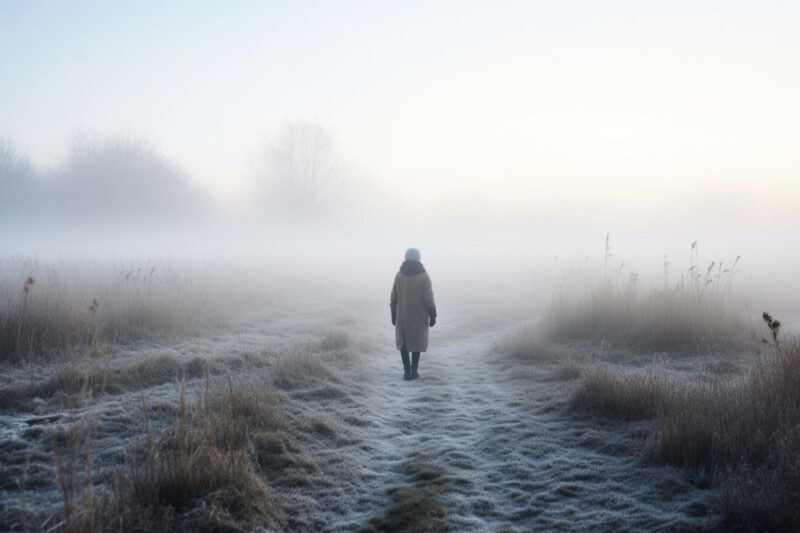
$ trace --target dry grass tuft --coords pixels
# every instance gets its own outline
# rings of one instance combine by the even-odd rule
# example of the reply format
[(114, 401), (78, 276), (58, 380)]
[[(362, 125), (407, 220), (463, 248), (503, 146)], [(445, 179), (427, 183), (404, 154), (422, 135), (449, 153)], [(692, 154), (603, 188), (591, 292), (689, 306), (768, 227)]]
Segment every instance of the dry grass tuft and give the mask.
[(552, 363), (562, 361), (565, 355), (555, 348), (546, 344), (543, 340), (539, 331), (533, 328), (526, 328), (519, 330), (505, 338), (498, 347), (497, 352), (505, 357), (521, 362), (534, 364), (539, 363)]
[(322, 360), (318, 354), (314, 353), (309, 346), (298, 345), (285, 354), (279, 357), (272, 369), (273, 384), (282, 389), (290, 389), (305, 388), (310, 386), (336, 384), (342, 382), (339, 378)]
[(320, 342), (320, 349), (327, 352), (341, 351), (350, 348), (354, 344), (350, 335), (345, 329), (328, 329)]
[(584, 372), (584, 367), (577, 363), (568, 361), (561, 364), (549, 374), (549, 379), (555, 381), (571, 381), (580, 378)]
[(659, 420), (653, 453), (656, 458), (675, 464), (719, 471), (734, 471), (725, 486), (727, 509), (732, 520), (748, 527), (772, 531), (797, 531), (800, 527), (800, 461), (796, 458), (800, 446), (800, 341), (778, 342), (777, 333), (771, 349), (758, 354), (753, 368), (746, 378), (726, 381), (709, 390), (695, 391), (673, 402), (667, 415)]
[(583, 371), (579, 385), (570, 396), (570, 404), (573, 408), (594, 414), (628, 420), (652, 419), (663, 412), (667, 393), (671, 385), (665, 376), (654, 372), (643, 373), (625, 373), (612, 370), (606, 366), (593, 366)]
[(69, 364), (59, 363), (50, 376), (42, 381), (8, 386), (0, 389), (0, 409), (21, 408), (28, 404), (32, 398), (48, 399), (59, 395), (66, 403), (73, 404), (83, 399), (105, 393), (112, 394), (173, 382), (181, 376), (192, 378), (201, 377), (207, 368), (207, 362), (197, 358), (182, 362), (170, 354), (145, 355), (129, 364), (112, 367), (110, 356), (97, 360), (78, 361)]
[[(74, 483), (64, 490), (65, 512), (64, 529), (68, 531), (234, 531), (251, 530), (258, 527), (279, 528), (285, 523), (284, 511), (257, 472), (251, 436), (284, 429), (285, 422), (274, 395), (256, 386), (235, 387), (230, 381), (211, 398), (208, 390), (194, 406), (187, 405), (183, 384), (181, 388), (179, 414), (173, 425), (158, 435), (153, 435), (148, 422), (146, 402), (142, 395), (142, 408), (147, 448), (141, 453), (130, 456), (127, 466), (117, 470), (113, 490), (93, 496), (89, 477), (81, 505), (76, 505)], [(58, 476), (67, 470), (55, 453)], [(91, 471), (89, 451), (87, 473)]]
[(603, 279), (592, 291), (571, 298), (566, 295), (568, 291), (560, 287), (558, 299), (541, 324), (544, 339), (557, 340), (586, 340), (606, 343), (610, 347), (636, 350), (705, 353), (713, 351), (747, 348), (749, 337), (746, 333), (751, 329), (732, 303), (732, 286), (739, 258), (726, 269), (721, 262), (713, 262), (704, 269), (699, 266), (696, 242), (692, 243), (690, 267), (677, 284), (670, 285), (668, 263), (665, 258), (665, 275), (663, 288), (640, 289), (637, 273), (630, 273), (626, 280), (622, 275), (622, 264), (615, 279), (609, 275), (607, 262), (610, 257), (610, 245), (606, 238), (606, 263)]
[(253, 277), (247, 272), (231, 272), (235, 267), (228, 265), (185, 266), (183, 276), (167, 264), (147, 262), (138, 266), (122, 266), (118, 264), (46, 262), (32, 259), (0, 257), (0, 361), (17, 362), (33, 359), (48, 359), (101, 354), (105, 345), (123, 342), (148, 341), (192, 333), (203, 327), (221, 323), (229, 312), (256, 308), (272, 298), (272, 289), (261, 284), (260, 277)]
[(747, 325), (743, 318), (733, 310), (727, 300), (706, 294), (697, 295), (680, 288), (669, 290), (653, 290), (641, 295), (638, 291), (616, 289), (612, 286), (606, 286), (592, 292), (581, 302), (559, 301), (544, 320), (542, 326), (545, 337), (556, 340), (588, 340), (607, 343), (611, 346), (637, 350), (703, 353), (721, 349), (739, 349), (748, 346)]
[(626, 374), (599, 367), (585, 373), (571, 399), (572, 407), (594, 413), (626, 419), (657, 419), (648, 456), (653, 460), (693, 469), (726, 479), (724, 486), (728, 517), (734, 523), (751, 530), (776, 531), (796, 531), (800, 526), (800, 461), (796, 458), (800, 445), (800, 340), (782, 341), (778, 335), (780, 324), (765, 313), (764, 320), (770, 331), (772, 339), (763, 338), (764, 348), (757, 354), (752, 368), (746, 376), (730, 376), (712, 381), (676, 381), (652, 372), (645, 374)]
[[(33, 261), (25, 261), (18, 267), (23, 274), (9, 275), (8, 271), (0, 272), (0, 360), (15, 362), (28, 359), (54, 358), (81, 349), (94, 356), (101, 354), (103, 343), (150, 339), (192, 331), (204, 320), (209, 320), (217, 314), (212, 299), (194, 287), (192, 280), (183, 278), (171, 271), (162, 272), (154, 265), (141, 269), (116, 271), (109, 277), (107, 272), (85, 277), (73, 273), (69, 279), (62, 279), (51, 266)], [(34, 278), (29, 272), (41, 272)]]
[(753, 531), (795, 532), (800, 530), (800, 466), (796, 455), (800, 449), (800, 428), (795, 426), (775, 436), (769, 462), (759, 465), (743, 466), (729, 479), (724, 483), (724, 501), (730, 523), (743, 524), (746, 529)]

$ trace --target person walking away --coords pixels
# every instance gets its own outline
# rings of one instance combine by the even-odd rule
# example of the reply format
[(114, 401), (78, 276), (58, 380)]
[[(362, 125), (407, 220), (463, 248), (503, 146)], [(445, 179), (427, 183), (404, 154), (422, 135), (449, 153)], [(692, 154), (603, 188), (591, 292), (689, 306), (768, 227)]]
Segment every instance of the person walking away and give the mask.
[(396, 347), (400, 350), (404, 369), (404, 380), (412, 380), (419, 378), (418, 369), (421, 352), (428, 351), (429, 327), (435, 326), (437, 315), (431, 280), (421, 261), (420, 252), (415, 248), (409, 248), (405, 253), (405, 259), (395, 277), (390, 298), (391, 320), (395, 327)]

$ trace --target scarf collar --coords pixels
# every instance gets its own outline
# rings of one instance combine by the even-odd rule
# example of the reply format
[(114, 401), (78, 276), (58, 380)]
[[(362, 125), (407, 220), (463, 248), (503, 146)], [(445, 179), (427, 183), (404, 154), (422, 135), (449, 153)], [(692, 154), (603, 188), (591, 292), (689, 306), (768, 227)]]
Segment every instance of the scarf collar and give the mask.
[(426, 271), (424, 267), (421, 262), (408, 260), (402, 263), (399, 272), (407, 276), (413, 276), (422, 273)]

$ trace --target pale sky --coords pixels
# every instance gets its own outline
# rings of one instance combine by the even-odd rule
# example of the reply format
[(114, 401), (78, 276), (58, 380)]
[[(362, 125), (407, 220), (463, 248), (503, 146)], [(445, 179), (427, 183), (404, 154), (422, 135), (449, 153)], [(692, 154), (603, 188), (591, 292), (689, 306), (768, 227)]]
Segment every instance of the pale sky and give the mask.
[(518, 213), (599, 208), (625, 216), (696, 208), (699, 202), (736, 217), (745, 209), (791, 218), (800, 200), (800, 2), (530, 2), (372, 2), (30, 1), (0, 0), (0, 131), (43, 165), (55, 164), (75, 131), (103, 134), (130, 133), (147, 137), (219, 198), (232, 203), (245, 194), (251, 182), (250, 158), (261, 140), (274, 134), (287, 119), (314, 119), (330, 128), (369, 188), (419, 211)]

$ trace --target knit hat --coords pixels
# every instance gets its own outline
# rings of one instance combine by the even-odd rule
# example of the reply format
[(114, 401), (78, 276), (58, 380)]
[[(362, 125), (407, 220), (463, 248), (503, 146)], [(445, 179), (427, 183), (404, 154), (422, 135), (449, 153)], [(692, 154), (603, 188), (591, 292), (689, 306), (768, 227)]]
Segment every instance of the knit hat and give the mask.
[(406, 250), (405, 255), (405, 260), (408, 261), (415, 261), (419, 262), (421, 260), (421, 256), (419, 250), (415, 248), (410, 248)]

